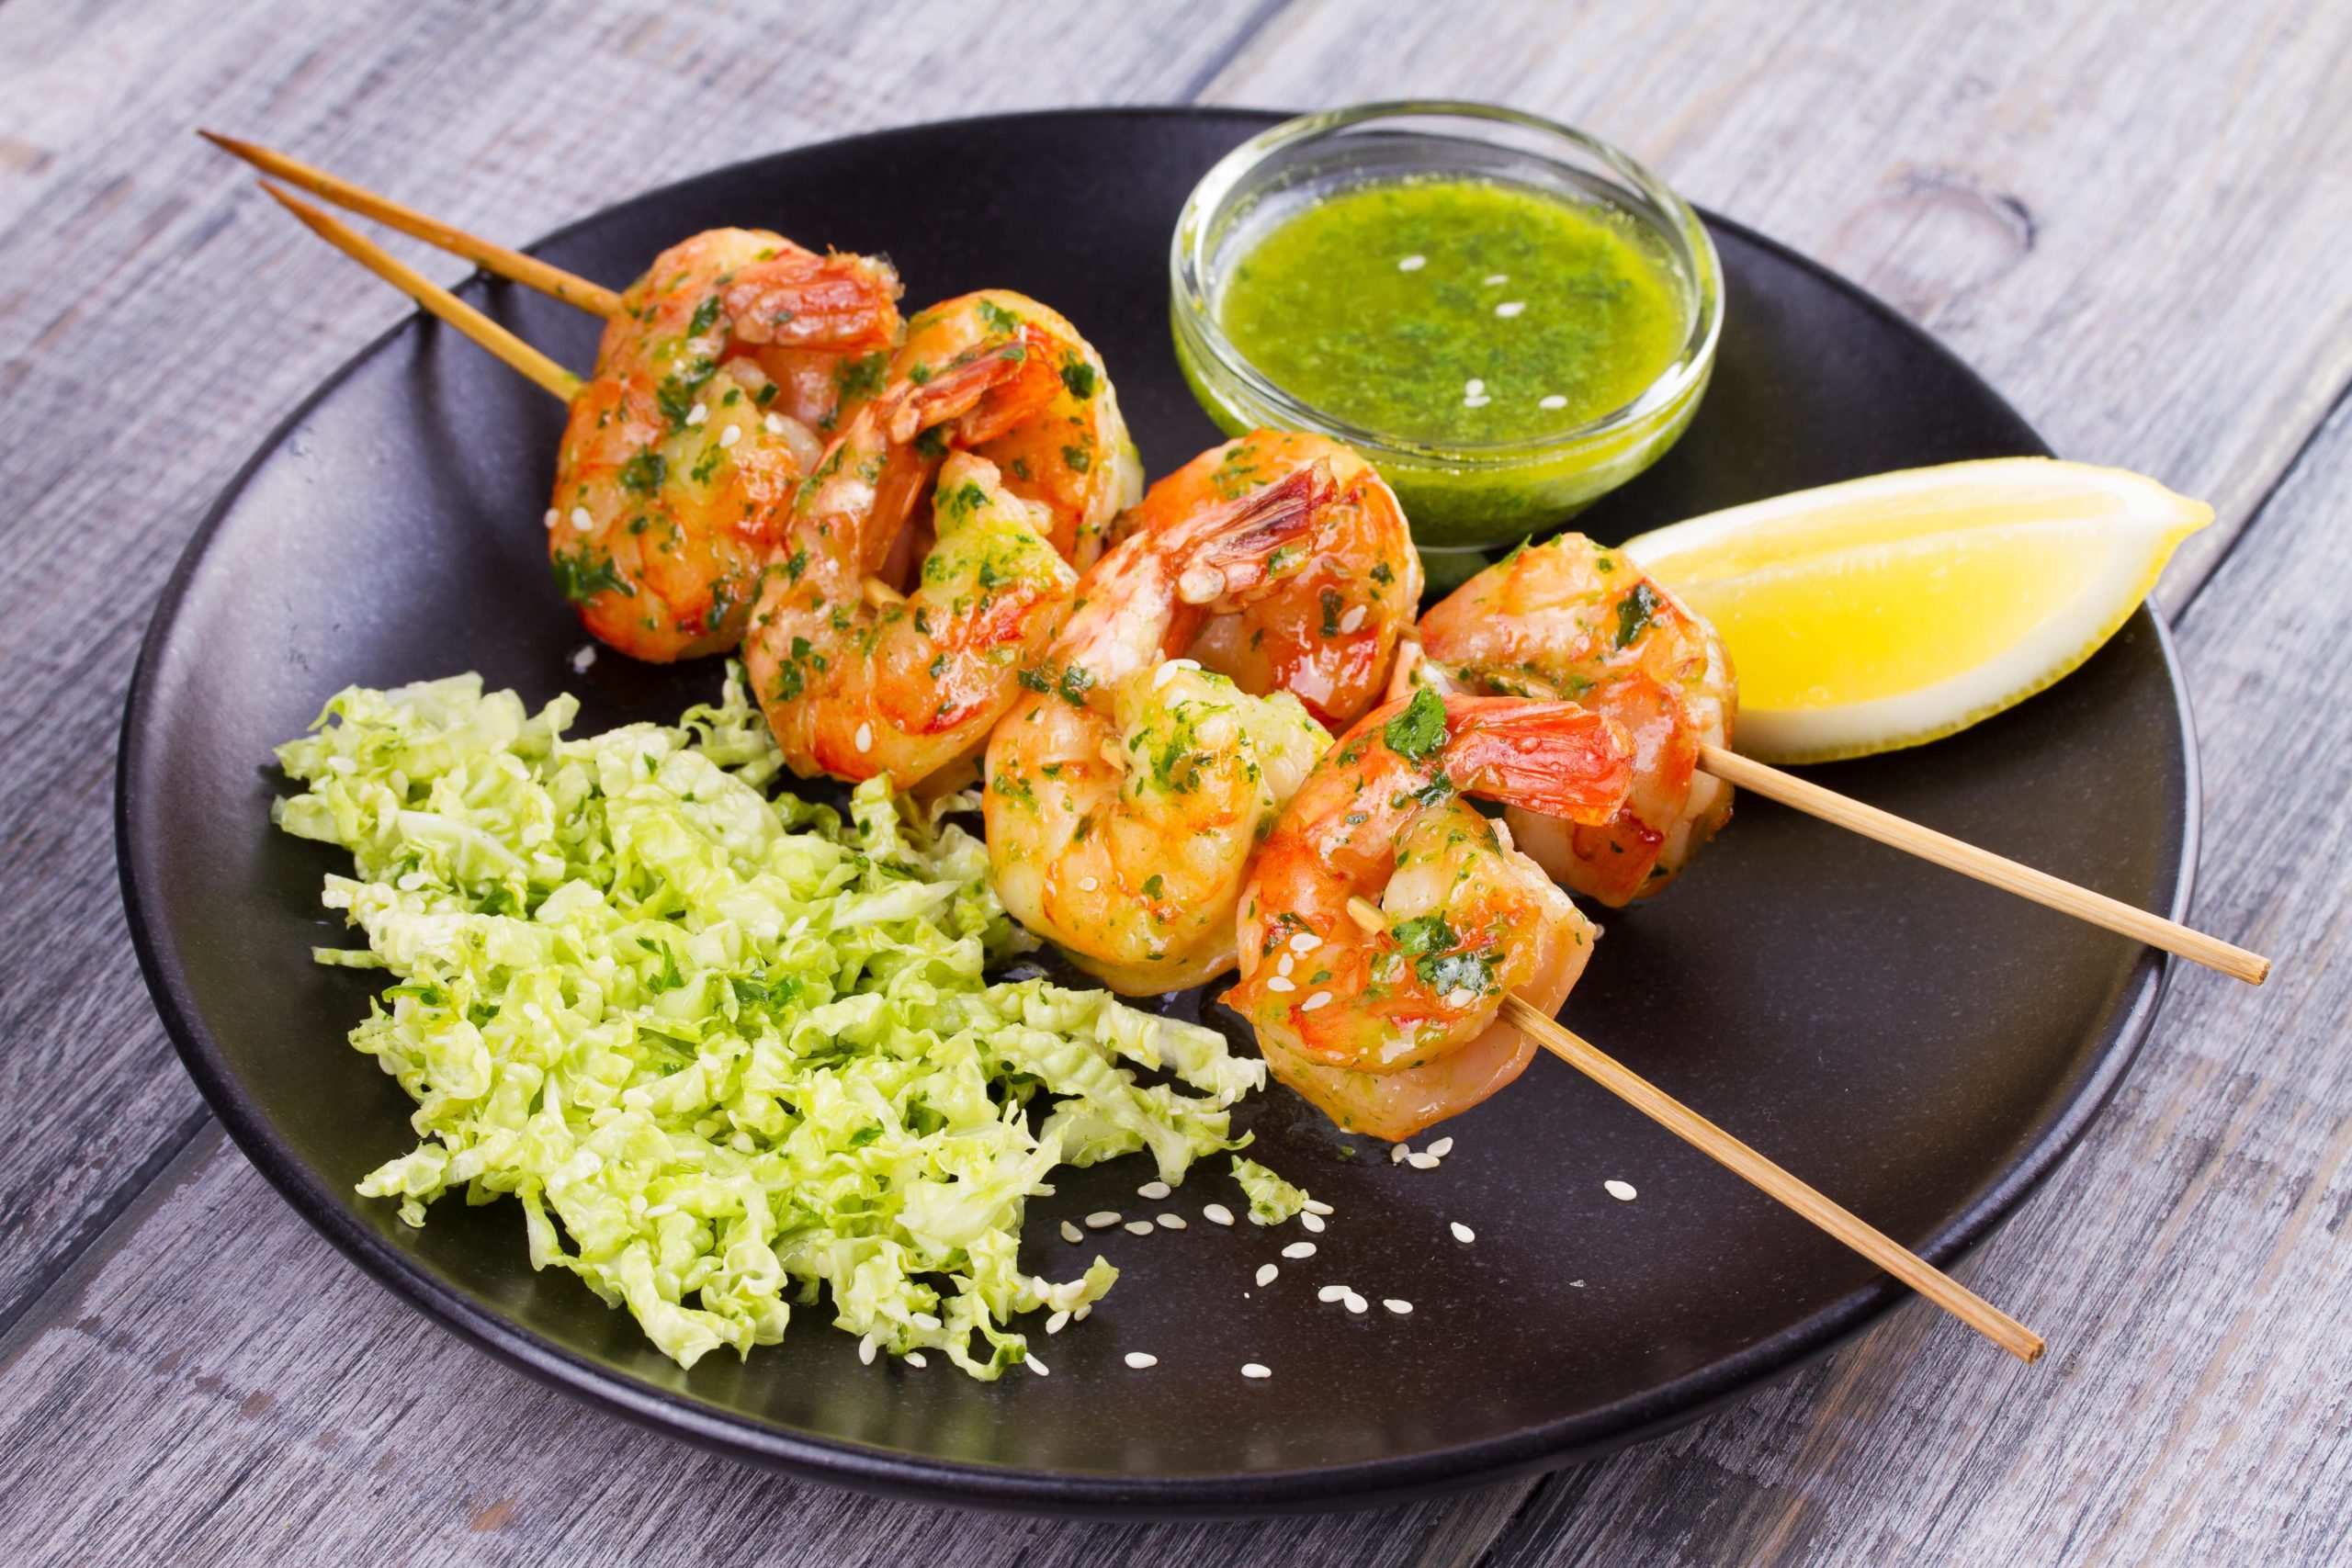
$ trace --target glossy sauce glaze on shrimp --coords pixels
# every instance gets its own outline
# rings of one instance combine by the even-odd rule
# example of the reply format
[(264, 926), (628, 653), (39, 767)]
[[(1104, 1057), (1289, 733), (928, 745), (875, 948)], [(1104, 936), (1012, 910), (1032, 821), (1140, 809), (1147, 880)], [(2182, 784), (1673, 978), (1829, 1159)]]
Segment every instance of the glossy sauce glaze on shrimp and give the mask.
[[(1026, 357), (1018, 344), (981, 353), (918, 383), (901, 383), (862, 408), (810, 475), (794, 507), (786, 547), (768, 570), (743, 645), (746, 667), (776, 741), (794, 771), (854, 781), (888, 774), (899, 789), (910, 788), (974, 753), (1021, 690), (1017, 682), (1043, 649), (1078, 579), (1051, 545), (1049, 509), (1012, 493), (993, 464), (964, 451), (946, 456), (938, 435), (1019, 379)], [(927, 491), (933, 537), (904, 595), (876, 576)]]
[(1634, 748), (1634, 784), (1627, 803), (1612, 820), (1596, 824), (1557, 821), (1518, 807), (1508, 817), (1521, 847), (1568, 887), (1615, 908), (1658, 891), (1729, 818), (1732, 788), (1697, 768), (1701, 743), (1728, 747), (1737, 703), (1731, 660), (1713, 628), (1622, 554), (1569, 533), (1518, 550), (1464, 584), (1422, 617), (1418, 633), (1426, 659), (1412, 677), (1450, 690), (1571, 700), (1603, 713), (1622, 726)]
[(1114, 988), (1130, 994), (1159, 993), (1210, 978), (1234, 963), (1235, 905), (1251, 856), (1277, 812), (1328, 743), (1327, 734), (1291, 695), (1254, 696), (1179, 654), (1207, 615), (1236, 611), (1281, 588), (1268, 563), (1311, 534), (1332, 481), (1319, 464), (1264, 490), (1125, 539), (1087, 573), (1027, 698), (1005, 716), (989, 740), (984, 805), (992, 880), (1009, 912)]
[(1259, 430), (1204, 452), (1153, 484), (1140, 502), (1114, 523), (1114, 537), (1121, 539), (1193, 514), (1204, 506), (1253, 494), (1318, 461), (1335, 480), (1335, 494), (1318, 512), (1315, 534), (1276, 569), (1292, 578), (1287, 591), (1206, 622), (1189, 652), (1206, 667), (1232, 677), (1246, 692), (1291, 692), (1330, 730), (1343, 729), (1382, 698), (1401, 634), (1410, 626), (1424, 585), (1421, 568), (1402, 508), (1375, 470), (1351, 448), (1318, 434)]
[(1369, 714), (1322, 760), (1283, 812), (1252, 866), (1240, 903), (1237, 934), (1242, 978), (1223, 998), (1250, 1020), (1274, 1075), (1349, 1129), (1395, 1140), (1470, 1107), (1515, 1079), (1534, 1046), (1498, 1015), (1503, 996), (1512, 993), (1555, 1013), (1589, 957), (1595, 930), (1540, 867), (1512, 848), (1507, 830), (1469, 806), (1464, 796), (1505, 802), (1570, 820), (1605, 824), (1622, 808), (1632, 774), (1623, 735), (1610, 720), (1573, 704), (1441, 694), (1426, 687)]
[[(702, 233), (666, 251), (622, 299), (622, 310), (607, 324), (595, 372), (571, 401), (548, 523), (556, 582), (593, 634), (622, 652), (657, 662), (724, 650), (739, 641), (763, 566), (783, 536), (793, 493), (822, 446), (808, 421), (836, 412), (840, 382), (831, 371), (863, 354), (885, 351), (899, 334), (895, 275), (867, 257), (817, 257), (777, 235), (730, 228)], [(759, 355), (786, 355), (776, 337), (783, 318), (797, 321), (787, 353), (817, 391), (777, 381)], [(759, 311), (755, 324), (737, 320), (729, 300)]]

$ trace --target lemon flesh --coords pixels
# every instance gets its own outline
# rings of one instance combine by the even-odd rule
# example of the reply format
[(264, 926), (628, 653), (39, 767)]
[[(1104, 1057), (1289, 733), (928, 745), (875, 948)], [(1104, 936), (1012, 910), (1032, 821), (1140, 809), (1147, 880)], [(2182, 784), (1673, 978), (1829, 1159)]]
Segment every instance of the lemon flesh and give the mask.
[(1728, 648), (1739, 683), (1737, 750), (1767, 761), (1800, 762), (1868, 754), (1936, 739), (2003, 710), (2069, 673), (2109, 637), (2144, 598), (2179, 542), (2211, 520), (2211, 509), (2130, 471), (2038, 458), (2007, 458), (1902, 471), (1775, 498), (1670, 525), (1628, 541), (1623, 551), (1713, 623)]

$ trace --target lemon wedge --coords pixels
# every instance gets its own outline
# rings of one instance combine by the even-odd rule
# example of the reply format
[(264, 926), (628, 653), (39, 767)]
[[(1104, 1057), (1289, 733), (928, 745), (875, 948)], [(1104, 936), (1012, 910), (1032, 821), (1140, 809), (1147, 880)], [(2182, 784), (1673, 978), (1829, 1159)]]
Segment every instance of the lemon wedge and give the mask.
[(2112, 636), (2146, 595), (2180, 541), (2211, 521), (2211, 510), (2134, 472), (2050, 459), (2009, 457), (1900, 471), (1778, 497), (1679, 523), (1628, 541), (1623, 551), (1713, 623), (1728, 647), (1740, 686), (1736, 749), (1765, 761), (1803, 762), (1868, 754), (1937, 739), (2006, 709), (2073, 671)]

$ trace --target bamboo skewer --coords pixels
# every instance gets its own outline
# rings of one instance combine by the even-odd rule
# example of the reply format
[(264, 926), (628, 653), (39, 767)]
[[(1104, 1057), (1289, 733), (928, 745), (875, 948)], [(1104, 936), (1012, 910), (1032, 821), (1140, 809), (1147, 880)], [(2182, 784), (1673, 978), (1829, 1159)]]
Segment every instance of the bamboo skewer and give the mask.
[(487, 270), (607, 319), (621, 312), (621, 295), (521, 252), (485, 241), (356, 185), (298, 161), (267, 147), (201, 130), (197, 134), (249, 164), (325, 199), (471, 261)]
[(2257, 986), (2264, 982), (2271, 966), (2268, 959), (2166, 919), (1998, 855), (1713, 745), (1701, 745), (1700, 766), (1724, 781), (1976, 879)]
[(419, 305), (557, 397), (569, 402), (582, 387), (581, 378), (328, 214), (265, 182), (261, 186), (316, 233), (416, 301)]
[(1502, 1015), (1544, 1047), (1679, 1137), (1849, 1247), (2026, 1363), (2038, 1361), (2046, 1346), (2038, 1335), (1896, 1242), (1602, 1053), (1517, 995), (1504, 998)]

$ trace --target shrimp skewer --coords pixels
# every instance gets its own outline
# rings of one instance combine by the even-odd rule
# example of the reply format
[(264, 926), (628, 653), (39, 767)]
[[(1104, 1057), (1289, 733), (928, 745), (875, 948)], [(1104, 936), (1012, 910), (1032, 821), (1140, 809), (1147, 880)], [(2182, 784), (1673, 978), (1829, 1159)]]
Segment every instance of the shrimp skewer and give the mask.
[(1266, 489), (1123, 541), (1088, 573), (1041, 669), (1028, 677), (1035, 693), (1000, 723), (989, 744), (984, 807), (992, 879), (1008, 910), (1117, 991), (1147, 995), (1202, 982), (1233, 964), (1234, 910), (1246, 870), (1265, 829), (1329, 740), (1294, 696), (1255, 697), (1177, 655), (1208, 615), (1234, 613), (1285, 587), (1268, 569), (1274, 557), (1311, 535), (1334, 487), (1319, 464)]
[(1252, 864), (1236, 930), (1242, 977), (1224, 998), (1250, 1021), (1274, 1074), (1347, 1128), (1394, 1140), (1470, 1107), (1514, 1080), (1534, 1047), (1498, 1010), (1514, 993), (1547, 1013), (1557, 1010), (1588, 961), (1596, 931), (1539, 866), (1511, 848), (1508, 832), (1470, 807), (1464, 797), (1498, 800), (1584, 823), (1607, 823), (1622, 807), (1633, 776), (1624, 737), (1610, 720), (1571, 704), (1464, 696), (1424, 690), (1373, 711), (1345, 736), (1293, 797)]

